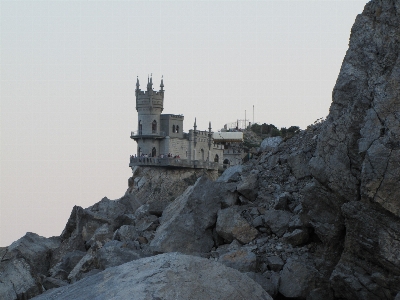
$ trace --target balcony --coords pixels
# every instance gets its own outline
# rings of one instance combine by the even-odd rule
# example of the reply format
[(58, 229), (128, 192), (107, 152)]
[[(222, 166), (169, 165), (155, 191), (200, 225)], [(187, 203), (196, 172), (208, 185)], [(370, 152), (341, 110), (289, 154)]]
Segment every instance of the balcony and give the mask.
[(135, 157), (131, 156), (130, 161), (129, 167), (138, 166), (155, 166), (160, 167), (183, 168), (205, 169), (210, 170), (217, 170), (219, 166), (218, 162), (211, 162), (199, 160), (192, 160), (177, 158), (163, 157), (165, 158), (151, 157)]
[(148, 138), (161, 139), (166, 137), (166, 132), (161, 131), (157, 132), (148, 133), (143, 133), (143, 131), (132, 131), (130, 137), (130, 138), (135, 140), (137, 139)]

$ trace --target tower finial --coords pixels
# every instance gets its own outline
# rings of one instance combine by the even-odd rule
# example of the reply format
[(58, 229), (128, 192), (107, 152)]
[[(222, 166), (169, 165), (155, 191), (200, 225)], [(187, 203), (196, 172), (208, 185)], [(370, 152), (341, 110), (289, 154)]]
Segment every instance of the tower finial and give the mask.
[(161, 79), (161, 83), (160, 86), (162, 92), (164, 87), (163, 80), (163, 75)]
[(139, 86), (140, 86), (138, 77), (137, 75), (136, 89), (139, 90)]

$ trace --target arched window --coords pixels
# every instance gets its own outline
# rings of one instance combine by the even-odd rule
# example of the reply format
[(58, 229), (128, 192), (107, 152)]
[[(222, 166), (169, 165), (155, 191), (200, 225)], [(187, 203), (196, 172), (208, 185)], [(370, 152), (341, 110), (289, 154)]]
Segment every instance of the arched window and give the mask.
[(179, 133), (179, 125), (177, 125), (176, 128), (176, 133)]
[(176, 128), (175, 130), (175, 125), (173, 125), (172, 128), (172, 133), (176, 133), (175, 132)]
[(142, 135), (142, 125), (141, 120), (139, 120), (138, 127), (138, 134), (141, 135)]
[(216, 154), (214, 160), (214, 162), (219, 162), (219, 158), (218, 154)]
[(204, 162), (204, 151), (205, 150), (201, 149), (201, 157)]
[(152, 123), (152, 133), (156, 133), (157, 131), (157, 123), (155, 119)]

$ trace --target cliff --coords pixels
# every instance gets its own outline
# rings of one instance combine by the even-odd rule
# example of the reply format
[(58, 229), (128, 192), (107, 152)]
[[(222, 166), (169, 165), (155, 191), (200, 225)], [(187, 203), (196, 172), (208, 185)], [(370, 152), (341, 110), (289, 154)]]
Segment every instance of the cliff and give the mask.
[(47, 239), (30, 233), (6, 248), (0, 249), (0, 295), (2, 299), (28, 298), (39, 295), (36, 299), (124, 298), (134, 294), (137, 299), (187, 299), (230, 299), (323, 299), (400, 299), (400, 149), (399, 144), (400, 126), (400, 61), (399, 56), (400, 18), (400, 0), (373, 0), (366, 5), (363, 13), (358, 16), (352, 29), (349, 47), (334, 89), (329, 115), (324, 122), (312, 125), (290, 139), (263, 143), (262, 152), (243, 166), (231, 167), (215, 181), (214, 175), (175, 170), (139, 169), (129, 181), (129, 189), (123, 197), (117, 200), (104, 199), (89, 208), (74, 207), (61, 237)]

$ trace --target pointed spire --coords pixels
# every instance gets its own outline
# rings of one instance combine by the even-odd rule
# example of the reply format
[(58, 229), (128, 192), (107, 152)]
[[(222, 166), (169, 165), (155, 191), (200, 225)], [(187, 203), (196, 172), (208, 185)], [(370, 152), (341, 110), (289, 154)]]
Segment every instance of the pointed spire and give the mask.
[(151, 90), (152, 88), (152, 74), (151, 74), (150, 78), (148, 74), (148, 79), (147, 90)]
[(137, 75), (136, 89), (139, 90), (139, 86), (140, 86), (138, 77)]
[(211, 121), (209, 121), (209, 131), (211, 132), (212, 127), (211, 126)]
[(163, 75), (161, 79), (161, 83), (160, 86), (162, 92), (164, 87), (163, 80)]

